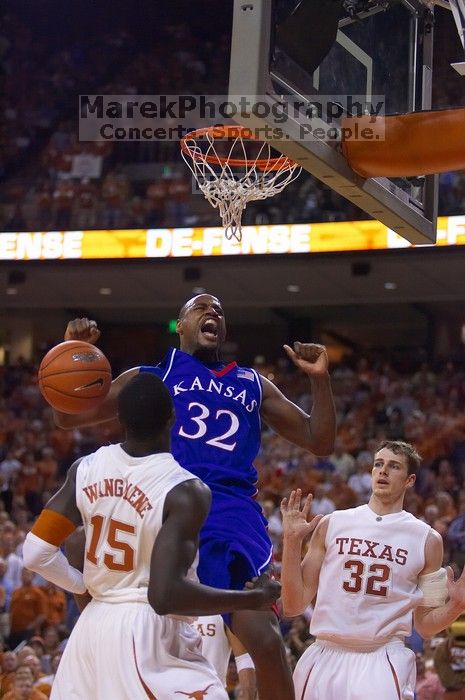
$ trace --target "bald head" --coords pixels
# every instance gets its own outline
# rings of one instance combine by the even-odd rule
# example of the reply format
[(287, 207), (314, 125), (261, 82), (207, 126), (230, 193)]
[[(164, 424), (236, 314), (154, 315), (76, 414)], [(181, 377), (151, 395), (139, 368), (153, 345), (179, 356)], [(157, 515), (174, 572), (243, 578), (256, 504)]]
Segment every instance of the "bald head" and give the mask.
[(203, 293), (194, 296), (184, 303), (179, 312), (179, 319), (182, 319), (189, 310), (194, 307), (197, 302), (203, 303), (203, 302), (207, 303), (216, 304), (221, 309), (221, 303), (217, 297), (213, 295), (207, 293)]
[(181, 350), (207, 362), (217, 361), (219, 351), (226, 336), (226, 328), (224, 314), (221, 303), (217, 297), (206, 293), (194, 296), (185, 303), (180, 311), (176, 329), (180, 339)]

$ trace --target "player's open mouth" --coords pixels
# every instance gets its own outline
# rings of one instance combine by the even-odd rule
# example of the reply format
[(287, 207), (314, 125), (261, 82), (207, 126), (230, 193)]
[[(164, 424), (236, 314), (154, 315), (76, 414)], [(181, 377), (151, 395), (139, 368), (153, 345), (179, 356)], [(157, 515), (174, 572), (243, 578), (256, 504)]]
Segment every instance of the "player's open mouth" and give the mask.
[(389, 482), (385, 480), (378, 480), (377, 484), (380, 485), (389, 485)]
[(208, 340), (215, 341), (218, 336), (218, 322), (212, 318), (207, 318), (202, 324), (200, 329), (202, 333)]

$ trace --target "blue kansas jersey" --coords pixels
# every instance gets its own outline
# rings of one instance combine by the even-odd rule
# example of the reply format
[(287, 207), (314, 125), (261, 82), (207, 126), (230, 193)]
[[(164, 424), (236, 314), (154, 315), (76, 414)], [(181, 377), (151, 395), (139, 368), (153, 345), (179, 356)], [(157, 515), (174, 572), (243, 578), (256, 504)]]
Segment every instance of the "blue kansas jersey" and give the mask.
[(181, 465), (196, 475), (211, 487), (219, 487), (231, 491), (236, 496), (240, 493), (246, 496), (253, 496), (256, 492), (257, 473), (253, 465), (260, 446), (260, 420), (259, 413), (262, 396), (260, 377), (254, 369), (238, 367), (236, 363), (225, 365), (221, 363), (206, 365), (189, 354), (173, 348), (157, 367), (141, 367), (142, 371), (151, 371), (160, 376), (169, 388), (175, 404), (176, 421), (172, 434), (172, 453)]
[(172, 433), (172, 453), (181, 465), (204, 481), (212, 490), (212, 504), (210, 513), (201, 532), (199, 576), (203, 583), (224, 588), (241, 588), (246, 581), (266, 568), (271, 558), (271, 545), (260, 506), (253, 500), (256, 490), (257, 473), (253, 465), (260, 446), (260, 409), (262, 398), (262, 388), (259, 376), (255, 370), (231, 364), (215, 363), (207, 365), (187, 353), (172, 348), (159, 365), (141, 367), (141, 371), (150, 371), (161, 377), (170, 390), (175, 405), (176, 421)]

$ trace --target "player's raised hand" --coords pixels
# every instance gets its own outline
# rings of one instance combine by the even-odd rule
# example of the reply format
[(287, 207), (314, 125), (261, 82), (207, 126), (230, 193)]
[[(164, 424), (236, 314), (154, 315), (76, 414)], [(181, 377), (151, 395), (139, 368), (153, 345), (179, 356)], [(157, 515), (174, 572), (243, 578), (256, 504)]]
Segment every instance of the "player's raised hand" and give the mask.
[(281, 595), (281, 584), (277, 581), (270, 578), (268, 574), (264, 573), (258, 577), (254, 577), (251, 581), (246, 582), (245, 589), (250, 589), (260, 593), (260, 595), (257, 600), (257, 607), (254, 609), (265, 610), (269, 610)]
[(283, 533), (284, 537), (294, 538), (302, 541), (312, 533), (322, 516), (317, 514), (309, 523), (308, 518), (310, 514), (313, 496), (309, 493), (301, 506), (302, 494), (301, 488), (292, 491), (288, 498), (283, 499), (280, 507), (283, 523)]
[(452, 604), (462, 611), (465, 611), (465, 566), (459, 578), (454, 582), (454, 574), (452, 569), (449, 565), (446, 570), (447, 572), (447, 585), (449, 600)]
[(96, 344), (101, 334), (95, 321), (87, 318), (77, 318), (68, 323), (64, 336), (64, 341), (74, 340), (78, 340), (94, 344)]
[(292, 348), (288, 345), (283, 346), (288, 356), (296, 366), (310, 376), (325, 375), (328, 371), (328, 358), (326, 349), (323, 345), (312, 343), (303, 343), (296, 341)]

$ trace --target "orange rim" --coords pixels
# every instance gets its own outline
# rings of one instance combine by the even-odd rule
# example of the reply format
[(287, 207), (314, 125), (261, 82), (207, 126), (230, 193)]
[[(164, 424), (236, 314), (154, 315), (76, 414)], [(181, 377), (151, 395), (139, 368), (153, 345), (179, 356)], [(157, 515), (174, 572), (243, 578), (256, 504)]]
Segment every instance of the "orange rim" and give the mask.
[(230, 158), (218, 155), (215, 156), (193, 151), (191, 147), (188, 145), (188, 141), (195, 140), (207, 135), (212, 135), (215, 139), (234, 138), (239, 138), (254, 141), (260, 141), (261, 139), (256, 138), (250, 129), (236, 125), (221, 125), (201, 128), (191, 132), (180, 139), (181, 150), (184, 154), (189, 155), (194, 161), (201, 161), (212, 164), (228, 165), (236, 167), (250, 166), (254, 166), (260, 170), (267, 171), (286, 170), (294, 167), (298, 164), (286, 156), (282, 155), (276, 158), (264, 159)]

